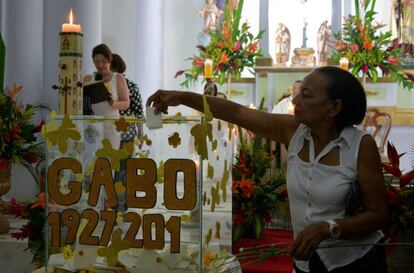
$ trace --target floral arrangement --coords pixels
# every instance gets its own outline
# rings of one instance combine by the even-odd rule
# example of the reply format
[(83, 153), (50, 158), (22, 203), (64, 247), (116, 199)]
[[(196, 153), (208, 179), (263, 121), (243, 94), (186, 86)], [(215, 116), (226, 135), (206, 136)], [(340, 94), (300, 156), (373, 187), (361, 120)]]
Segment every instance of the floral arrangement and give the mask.
[(32, 264), (37, 268), (44, 266), (45, 262), (45, 244), (44, 237), (45, 209), (45, 195), (46, 194), (42, 193), (37, 196), (36, 201), (32, 202), (18, 203), (14, 198), (10, 200), (8, 205), (10, 213), (17, 217), (27, 219), (28, 223), (24, 225), (16, 232), (11, 233), (11, 237), (21, 240), (28, 238), (28, 248), (33, 255)]
[(240, 21), (243, 4), (243, 0), (239, 1), (237, 7), (233, 7), (228, 0), (227, 0), (224, 15), (224, 20), (222, 20), (217, 30), (210, 32), (210, 42), (208, 46), (198, 45), (199, 53), (189, 58), (192, 64), (190, 68), (178, 71), (174, 76), (177, 77), (184, 74), (185, 80), (179, 85), (187, 88), (192, 84), (197, 82), (199, 76), (203, 74), (204, 63), (207, 58), (213, 61), (213, 77), (218, 78), (219, 83), (223, 84), (225, 77), (229, 78), (233, 75), (239, 80), (241, 73), (245, 67), (251, 67), (255, 65), (255, 58), (262, 55), (258, 47), (259, 43), (264, 31), (260, 31), (256, 37), (249, 32), (250, 27), (247, 22), (243, 23), (240, 29)]
[(240, 153), (236, 157), (236, 162), (233, 166), (232, 171), (232, 186), (233, 234), (233, 242), (237, 242), (247, 232), (253, 232), (254, 238), (259, 239), (261, 236), (264, 228), (264, 224), (271, 222), (272, 213), (277, 210), (282, 203), (286, 203), (287, 199), (286, 183), (284, 171), (279, 170), (271, 171), (271, 158), (268, 147), (263, 142), (261, 137), (247, 133), (247, 137), (245, 138), (241, 129), (239, 127), (239, 137), (240, 141), (238, 149)]
[(382, 32), (378, 30), (385, 26), (377, 22), (374, 23), (376, 13), (374, 10), (376, 0), (361, 0), (361, 4), (363, 12), (362, 17), (359, 0), (355, 0), (355, 6), (356, 14), (345, 18), (342, 31), (334, 34), (335, 41), (334, 46), (333, 60), (339, 61), (343, 57), (347, 57), (352, 68), (352, 74), (357, 75), (362, 72), (363, 77), (367, 76), (375, 82), (378, 78), (378, 72), (381, 71), (384, 76), (388, 76), (399, 83), (405, 88), (414, 88), (414, 79), (412, 75), (407, 74), (400, 70), (401, 59), (400, 52), (400, 48), (397, 47), (397, 43), (391, 43), (391, 31)]
[(388, 163), (383, 163), (384, 172), (387, 174), (385, 177), (387, 201), (391, 224), (389, 232), (391, 237), (392, 235), (401, 230), (414, 227), (414, 185), (411, 183), (414, 178), (414, 170), (412, 170), (403, 174), (399, 166), (399, 160), (405, 153), (399, 155), (393, 144), (388, 141), (387, 148)]
[(23, 87), (21, 86), (14, 85), (12, 90), (5, 89), (0, 91), (0, 171), (3, 171), (12, 164), (21, 164), (26, 167), (27, 167), (35, 179), (38, 178), (32, 164), (39, 162), (40, 158), (39, 144), (37, 141), (36, 133), (40, 132), (43, 122), (37, 125), (33, 123), (32, 119), (35, 113), (41, 106), (34, 106), (29, 104), (25, 106), (22, 105), (17, 102), (16, 97)]

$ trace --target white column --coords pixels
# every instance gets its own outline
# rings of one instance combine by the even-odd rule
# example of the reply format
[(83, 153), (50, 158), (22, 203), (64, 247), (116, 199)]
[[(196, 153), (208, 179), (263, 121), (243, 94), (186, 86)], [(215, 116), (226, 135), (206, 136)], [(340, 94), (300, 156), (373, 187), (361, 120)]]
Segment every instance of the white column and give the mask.
[[(3, 0), (1, 7), (2, 20), (1, 29), (6, 48), (5, 79), (5, 86), (12, 87), (13, 82), (24, 86), (20, 97), (22, 103), (39, 104), (41, 91), (43, 87), (42, 82), (42, 53), (43, 39), (42, 34), (43, 22), (43, 0), (15, 0), (11, 1)], [(31, 199), (38, 191), (36, 184), (29, 174), (21, 165), (17, 165), (12, 168), (11, 188), (10, 192), (6, 195), (5, 200), (14, 197), (20, 200)]]
[[(127, 66), (126, 75), (130, 80), (137, 81), (135, 62), (137, 53), (135, 36), (137, 35), (137, 2), (136, 0), (127, 0), (117, 1), (115, 5), (114, 0), (102, 0), (102, 41), (110, 47), (113, 52), (119, 54), (125, 61)], [(152, 45), (148, 44), (146, 45), (149, 47)]]
[(67, 0), (63, 1), (49, 0), (44, 0), (44, 17), (43, 40), (46, 41), (43, 46), (44, 55), (43, 62), (43, 82), (44, 86), (42, 95), (44, 103), (54, 110), (58, 110), (58, 96), (56, 90), (52, 90), (51, 86), (58, 83), (59, 67), (58, 68), (59, 55), (59, 35), (62, 23), (69, 21), (68, 17), (71, 7), (74, 13), (74, 23), (81, 24), (82, 31), (84, 35), (83, 70), (84, 74), (93, 72), (95, 68), (92, 61), (91, 54), (93, 47), (102, 42), (101, 36), (102, 9), (100, 0)]
[(269, 50), (270, 33), (269, 32), (269, 19), (268, 14), (269, 4), (269, 0), (260, 0), (259, 25), (259, 30), (266, 30), (261, 41), (260, 46), (262, 50), (264, 56), (266, 56), (270, 55)]
[(333, 33), (335, 33), (341, 30), (342, 20), (343, 15), (342, 14), (342, 5), (341, 1), (336, 0), (332, 0), (332, 8), (331, 25), (331, 29)]
[(136, 19), (137, 17), (136, 28), (137, 28), (136, 35), (136, 67), (137, 79), (142, 95), (144, 104), (149, 95), (150, 95), (159, 88), (163, 88), (163, 79), (164, 75), (163, 66), (163, 49), (169, 45), (163, 43), (163, 5), (166, 1), (158, 0), (152, 0), (150, 1), (138, 1), (137, 6)]

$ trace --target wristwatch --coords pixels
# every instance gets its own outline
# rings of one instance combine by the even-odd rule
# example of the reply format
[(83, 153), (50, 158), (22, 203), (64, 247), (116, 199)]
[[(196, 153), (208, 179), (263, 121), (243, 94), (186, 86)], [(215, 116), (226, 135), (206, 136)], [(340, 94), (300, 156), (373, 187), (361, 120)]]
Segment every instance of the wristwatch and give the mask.
[(326, 222), (329, 224), (330, 237), (333, 239), (337, 239), (341, 235), (341, 231), (339, 225), (333, 220), (330, 219), (325, 221)]

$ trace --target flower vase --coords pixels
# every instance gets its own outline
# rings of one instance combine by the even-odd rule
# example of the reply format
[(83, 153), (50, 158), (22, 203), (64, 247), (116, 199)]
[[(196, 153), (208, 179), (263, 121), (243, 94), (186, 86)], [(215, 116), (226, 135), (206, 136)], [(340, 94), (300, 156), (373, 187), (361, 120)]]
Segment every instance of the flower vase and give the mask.
[(0, 234), (3, 233), (8, 233), (9, 229), (9, 223), (5, 218), (3, 214), (4, 208), (4, 201), (1, 200), (1, 196), (9, 192), (9, 191), (11, 187), (10, 181), (11, 177), (11, 165), (9, 164), (6, 168), (5, 170), (0, 171)]

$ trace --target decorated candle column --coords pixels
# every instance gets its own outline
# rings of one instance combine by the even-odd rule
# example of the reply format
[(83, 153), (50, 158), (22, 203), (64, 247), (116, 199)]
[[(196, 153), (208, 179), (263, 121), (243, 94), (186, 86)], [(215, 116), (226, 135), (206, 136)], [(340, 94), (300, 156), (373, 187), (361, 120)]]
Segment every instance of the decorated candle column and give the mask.
[(81, 84), (82, 78), (82, 64), (83, 42), (83, 35), (81, 32), (81, 26), (73, 23), (73, 14), (71, 9), (69, 19), (70, 23), (64, 23), (62, 26), (62, 32), (60, 32), (60, 51), (59, 55), (60, 57), (59, 66), (60, 70), (59, 77), (59, 114), (83, 115), (83, 105)]

